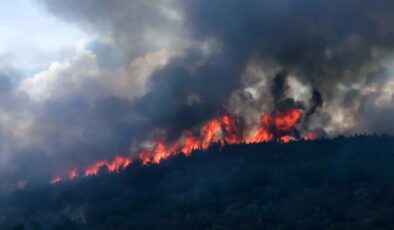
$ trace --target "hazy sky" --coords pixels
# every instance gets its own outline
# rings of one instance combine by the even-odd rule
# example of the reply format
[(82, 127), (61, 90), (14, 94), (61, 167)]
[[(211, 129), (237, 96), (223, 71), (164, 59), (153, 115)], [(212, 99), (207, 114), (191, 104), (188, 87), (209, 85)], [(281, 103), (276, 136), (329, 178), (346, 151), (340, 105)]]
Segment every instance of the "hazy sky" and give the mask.
[(6, 64), (11, 65), (21, 71), (23, 75), (30, 75), (48, 67), (51, 62), (56, 59), (61, 60), (69, 55), (77, 41), (86, 38), (86, 34), (80, 30), (77, 26), (70, 24), (63, 20), (58, 19), (46, 12), (44, 8), (34, 0), (2, 0), (0, 6), (0, 61), (2, 65)]

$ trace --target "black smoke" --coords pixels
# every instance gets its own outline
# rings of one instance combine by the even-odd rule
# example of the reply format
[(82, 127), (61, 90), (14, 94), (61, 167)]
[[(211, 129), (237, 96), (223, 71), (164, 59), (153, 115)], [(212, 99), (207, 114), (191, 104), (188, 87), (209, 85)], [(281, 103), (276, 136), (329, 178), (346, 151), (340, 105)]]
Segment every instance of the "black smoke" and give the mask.
[[(392, 50), (394, 43), (392, 37), (394, 30), (389, 22), (393, 20), (394, 2), (387, 0), (370, 1), (342, 0), (333, 1), (289, 0), (282, 1), (264, 0), (231, 0), (226, 2), (202, 0), (171, 1), (170, 6), (182, 13), (184, 22), (194, 40), (199, 41), (214, 39), (220, 43), (221, 50), (207, 58), (194, 48), (187, 50), (185, 56), (175, 58), (163, 69), (156, 72), (150, 79), (148, 94), (138, 100), (134, 106), (137, 112), (149, 118), (148, 127), (179, 131), (199, 123), (214, 115), (224, 107), (233, 91), (242, 88), (240, 79), (248, 64), (254, 60), (279, 66), (280, 70), (274, 80), (271, 92), (275, 102), (286, 89), (285, 79), (288, 74), (293, 74), (312, 87), (311, 107), (306, 115), (308, 119), (326, 100), (328, 104), (338, 96), (338, 84), (348, 85), (362, 81), (364, 67), (373, 64), (373, 49), (378, 48)], [(101, 32), (106, 29), (117, 38), (119, 47), (123, 45), (123, 40), (130, 39), (130, 44), (142, 34), (145, 25), (157, 25), (159, 21), (167, 22), (155, 10), (160, 7), (160, 2), (145, 3), (141, 1), (113, 1), (109, 4), (103, 1), (93, 2), (86, 2), (79, 8), (71, 1), (45, 0), (46, 7), (56, 15), (75, 21), (90, 29)], [(168, 24), (164, 23), (163, 28), (169, 31)], [(135, 17), (143, 19), (138, 23), (135, 22)]]
[[(373, 1), (292, 1), (249, 0), (243, 1), (232, 0), (224, 2), (216, 1), (198, 0), (196, 1), (183, 1), (179, 3), (185, 15), (187, 26), (191, 28), (195, 39), (217, 39), (223, 44), (221, 53), (207, 60), (196, 68), (191, 69), (188, 60), (175, 60), (163, 70), (156, 72), (151, 79), (151, 92), (140, 101), (145, 115), (151, 117), (154, 125), (169, 127), (175, 125), (182, 128), (188, 128), (212, 116), (227, 103), (228, 99), (233, 91), (242, 87), (240, 83), (241, 74), (251, 60), (273, 63), (281, 68), (272, 82), (271, 93), (275, 104), (285, 99), (283, 95), (286, 90), (286, 77), (290, 74), (294, 74), (312, 87), (310, 106), (305, 115), (305, 122), (322, 106), (324, 100), (329, 104), (339, 96), (338, 84), (348, 85), (363, 81), (363, 68), (373, 64), (373, 48), (391, 50), (394, 45), (392, 38), (394, 30), (387, 22), (393, 20), (394, 2), (385, 0)], [(187, 105), (186, 100), (191, 93), (198, 95), (201, 99), (197, 105)]]
[[(21, 179), (35, 173), (42, 164), (28, 165), (35, 159), (44, 159), (50, 175), (59, 167), (68, 169), (68, 165), (87, 165), (94, 160), (109, 159), (117, 153), (129, 154), (129, 150), (140, 144), (137, 140), (146, 140), (153, 132), (163, 130), (169, 138), (177, 138), (184, 130), (196, 127), (211, 118), (227, 110), (229, 101), (236, 92), (245, 90), (245, 72), (251, 64), (272, 71), (272, 76), (263, 76), (269, 86), (244, 100), (257, 100), (252, 104), (259, 113), (262, 107), (270, 109), (269, 113), (292, 107), (301, 109), (304, 114), (302, 129), (322, 130), (329, 126), (336, 111), (332, 112), (332, 107), (343, 109), (351, 108), (351, 115), (360, 117), (356, 120), (363, 124), (348, 132), (360, 130), (394, 132), (381, 122), (389, 123), (392, 109), (376, 107), (374, 100), (380, 95), (364, 96), (362, 88), (368, 84), (377, 83), (381, 89), (386, 82), (379, 79), (370, 69), (380, 63), (381, 59), (391, 55), (394, 44), (393, 36), (394, 2), (387, 0), (319, 0), (230, 0), (226, 1), (192, 0), (147, 1), (143, 0), (86, 1), (38, 0), (49, 12), (62, 19), (76, 24), (89, 33), (97, 35), (98, 39), (90, 48), (97, 59), (98, 72), (106, 72), (102, 78), (89, 77), (79, 81), (82, 76), (78, 76), (72, 81), (66, 81), (72, 73), (66, 72), (57, 79), (60, 88), (73, 96), (57, 96), (37, 105), (11, 91), (8, 84), (0, 83), (0, 89), (10, 100), (1, 100), (4, 109), (17, 107), (11, 115), (18, 118), (27, 111), (33, 118), (25, 127), (33, 127), (25, 134), (30, 138), (24, 148), (18, 148), (18, 154), (7, 154), (17, 169), (9, 169), (9, 174), (19, 170), (23, 171)], [(147, 85), (147, 92), (135, 98), (125, 98), (108, 89), (108, 85), (119, 80), (117, 76), (119, 69), (125, 70), (135, 58), (160, 48), (174, 52), (169, 61), (150, 76)], [(299, 99), (289, 98), (286, 93), (291, 87), (287, 82), (292, 76), (310, 88), (310, 97)], [(11, 141), (2, 133), (8, 145), (15, 146), (21, 142), (15, 138)], [(247, 104), (241, 101), (238, 106), (248, 112)], [(341, 131), (331, 126), (331, 135)], [(85, 68), (85, 63), (81, 62), (75, 69)], [(136, 86), (130, 86), (130, 91), (137, 91)], [(36, 174), (46, 174), (45, 170)], [(25, 158), (29, 151), (34, 152)], [(104, 44), (108, 39), (110, 44)]]

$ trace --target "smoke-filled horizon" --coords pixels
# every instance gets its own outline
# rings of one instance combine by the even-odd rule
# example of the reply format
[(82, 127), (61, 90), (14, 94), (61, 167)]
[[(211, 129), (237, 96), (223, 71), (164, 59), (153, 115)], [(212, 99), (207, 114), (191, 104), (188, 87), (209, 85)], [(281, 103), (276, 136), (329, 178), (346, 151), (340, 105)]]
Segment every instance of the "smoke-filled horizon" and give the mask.
[(393, 134), (394, 61), (393, 56), (394, 41), (393, 36), (394, 2), (387, 0), (335, 0), (304, 1), (242, 0), (217, 1), (199, 0), (180, 0), (84, 1), (36, 0), (37, 4), (55, 17), (77, 26), (91, 36), (90, 40), (78, 45), (73, 56), (64, 60), (56, 60), (45, 70), (16, 82), (11, 79), (16, 72), (5, 67), (0, 69), (0, 123), (1, 127), (0, 188), (23, 187), (26, 183), (47, 182), (55, 175), (64, 174), (73, 168), (85, 168), (94, 162), (113, 159), (117, 155), (129, 156), (150, 145), (150, 141), (159, 138), (169, 142), (181, 139), (187, 131), (198, 135), (204, 125), (214, 118), (228, 113), (237, 118), (237, 123), (244, 130), (258, 129), (262, 115), (297, 109), (303, 114), (291, 134), (294, 139), (305, 137), (312, 131), (321, 136), (349, 135), (357, 132)]

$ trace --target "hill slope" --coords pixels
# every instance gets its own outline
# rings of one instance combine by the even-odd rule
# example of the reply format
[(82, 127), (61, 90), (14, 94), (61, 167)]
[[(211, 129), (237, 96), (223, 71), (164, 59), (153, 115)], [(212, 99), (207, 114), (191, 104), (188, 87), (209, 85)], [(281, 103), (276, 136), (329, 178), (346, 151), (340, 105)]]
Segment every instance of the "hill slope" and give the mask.
[(0, 229), (172, 229), (355, 229), (388, 228), (394, 224), (394, 137), (360, 136), (349, 138), (337, 138), (333, 140), (320, 140), (312, 142), (294, 142), (287, 144), (268, 143), (252, 145), (235, 145), (222, 148), (215, 146), (207, 151), (195, 152), (189, 159), (182, 156), (170, 158), (159, 165), (133, 166), (119, 174), (106, 174), (85, 178), (72, 182), (65, 182), (51, 186), (21, 190), (0, 199)]

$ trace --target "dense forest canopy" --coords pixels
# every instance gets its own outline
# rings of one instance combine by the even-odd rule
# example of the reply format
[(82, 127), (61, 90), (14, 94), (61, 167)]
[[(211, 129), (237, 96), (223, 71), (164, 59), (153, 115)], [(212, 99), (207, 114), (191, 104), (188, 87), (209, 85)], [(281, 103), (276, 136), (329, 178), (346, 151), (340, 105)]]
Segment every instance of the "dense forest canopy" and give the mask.
[(98, 175), (51, 185), (31, 186), (0, 197), (0, 229), (7, 229), (372, 229), (388, 229), (393, 225), (394, 209), (394, 138), (389, 136), (356, 136), (349, 138), (341, 137), (311, 141), (299, 141), (286, 144), (272, 143), (228, 145), (224, 146), (216, 145), (205, 151), (195, 151), (189, 158), (182, 155), (172, 157), (159, 164), (139, 165), (135, 164), (118, 173), (108, 173), (103, 169)]

